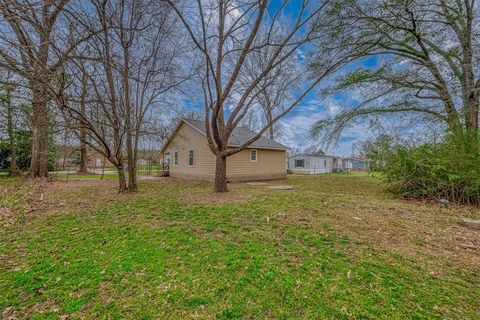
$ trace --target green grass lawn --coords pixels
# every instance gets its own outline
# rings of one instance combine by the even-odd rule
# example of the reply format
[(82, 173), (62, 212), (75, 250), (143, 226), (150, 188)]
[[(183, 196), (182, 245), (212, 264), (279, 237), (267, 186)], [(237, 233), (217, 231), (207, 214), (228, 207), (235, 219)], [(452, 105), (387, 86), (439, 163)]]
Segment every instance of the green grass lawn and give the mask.
[(9, 317), (41, 319), (75, 318), (84, 319), (183, 319), (187, 318), (250, 319), (339, 319), (398, 318), (421, 319), (480, 319), (479, 251), (460, 247), (467, 240), (477, 247), (480, 243), (478, 232), (459, 226), (457, 220), (475, 210), (463, 207), (445, 209), (434, 204), (409, 202), (392, 198), (383, 192), (383, 184), (375, 178), (359, 175), (324, 175), (320, 176), (289, 176), (287, 183), (295, 187), (294, 191), (277, 191), (240, 184), (231, 185), (229, 194), (211, 194), (211, 184), (186, 182), (169, 178), (140, 182), (140, 193), (132, 195), (117, 195), (114, 179), (98, 183), (76, 181), (51, 183), (45, 186), (33, 186), (26, 182), (0, 179), (1, 205), (9, 215), (10, 223), (2, 227), (0, 237), (0, 318)]

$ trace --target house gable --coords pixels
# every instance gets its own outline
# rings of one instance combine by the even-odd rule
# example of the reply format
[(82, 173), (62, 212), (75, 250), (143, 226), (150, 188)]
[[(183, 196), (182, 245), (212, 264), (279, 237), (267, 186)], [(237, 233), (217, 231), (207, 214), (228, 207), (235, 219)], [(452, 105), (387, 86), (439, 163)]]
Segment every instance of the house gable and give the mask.
[[(163, 153), (170, 153), (170, 172), (174, 175), (179, 172), (188, 178), (188, 175), (202, 176), (199, 178), (205, 178), (214, 174), (215, 166), (215, 156), (210, 149), (207, 143), (207, 139), (204, 135), (182, 121), (176, 129), (170, 140), (162, 150)], [(193, 165), (189, 165), (189, 156), (190, 150), (193, 150)], [(178, 164), (175, 166), (175, 151), (177, 154)]]
[[(243, 127), (236, 127), (231, 134), (228, 143), (228, 147), (240, 147), (250, 139), (257, 135), (256, 133), (247, 128)], [(253, 142), (245, 148), (254, 149), (260, 149), (283, 150), (289, 150), (289, 148), (279, 143), (264, 136), (260, 136), (257, 140)], [(167, 142), (161, 152), (162, 153), (176, 134), (180, 127), (186, 124), (194, 129), (206, 137), (205, 125), (204, 121), (188, 119), (181, 119), (179, 123)]]
[[(209, 147), (206, 136), (194, 127), (190, 125), (185, 121), (181, 121), (161, 152), (169, 154), (170, 164), (170, 176), (196, 180), (214, 181), (216, 160), (215, 156)], [(286, 151), (257, 148), (255, 154), (255, 161), (252, 161), (252, 157), (251, 153), (254, 148), (249, 148), (241, 151), (231, 156), (227, 157), (227, 178), (231, 181), (248, 181), (257, 180), (280, 179), (285, 178), (286, 174)]]

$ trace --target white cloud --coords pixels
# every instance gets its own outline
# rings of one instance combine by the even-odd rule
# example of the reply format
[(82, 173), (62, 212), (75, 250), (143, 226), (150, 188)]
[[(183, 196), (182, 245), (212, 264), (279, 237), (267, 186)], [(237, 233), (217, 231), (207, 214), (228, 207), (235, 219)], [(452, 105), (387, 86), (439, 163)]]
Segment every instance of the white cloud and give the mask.
[[(322, 102), (316, 99), (309, 100), (298, 106), (295, 112), (282, 119), (280, 122), (282, 130), (279, 138), (280, 142), (290, 147), (297, 147), (304, 148), (316, 143), (321, 143), (321, 141), (313, 141), (310, 134), (311, 127), (319, 120), (333, 116), (342, 109), (339, 101), (329, 97)], [(344, 138), (336, 146), (332, 146), (326, 151), (331, 154), (345, 156), (352, 154), (352, 145), (361, 141), (365, 141), (369, 137), (368, 123), (356, 123), (346, 130), (342, 136)]]

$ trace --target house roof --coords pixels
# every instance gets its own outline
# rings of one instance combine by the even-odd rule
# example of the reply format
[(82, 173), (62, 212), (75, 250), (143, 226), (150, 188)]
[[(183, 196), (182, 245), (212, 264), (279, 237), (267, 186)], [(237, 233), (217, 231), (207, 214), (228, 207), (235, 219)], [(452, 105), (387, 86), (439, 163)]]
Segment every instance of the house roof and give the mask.
[(360, 156), (352, 156), (354, 157), (350, 157), (347, 159), (361, 162), (369, 162), (370, 160), (364, 157)]
[[(237, 147), (242, 145), (257, 134), (249, 129), (245, 127), (236, 127), (233, 131), (229, 138), (228, 142), (228, 146)], [(246, 148), (272, 149), (279, 150), (289, 150), (289, 148), (283, 145), (265, 137), (261, 136), (260, 138)], [(206, 137), (205, 122), (201, 120), (186, 119), (181, 119), (179, 124), (163, 148), (161, 152), (167, 147), (182, 124), (184, 123), (190, 126), (205, 136)]]
[(325, 155), (317, 153), (299, 153), (301, 154), (297, 154), (293, 155), (293, 157), (302, 156), (314, 157), (329, 158), (340, 158), (342, 157), (331, 155)]

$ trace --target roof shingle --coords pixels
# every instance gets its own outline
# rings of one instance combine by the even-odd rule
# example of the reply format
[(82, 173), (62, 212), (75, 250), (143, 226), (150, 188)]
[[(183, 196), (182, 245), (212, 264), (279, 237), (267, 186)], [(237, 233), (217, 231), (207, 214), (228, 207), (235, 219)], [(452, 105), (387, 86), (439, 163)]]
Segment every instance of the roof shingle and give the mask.
[[(240, 146), (256, 135), (256, 133), (247, 128), (243, 127), (236, 127), (230, 136), (228, 143), (229, 146)], [(262, 136), (248, 147), (252, 148), (256, 148), (285, 150), (289, 150), (289, 148), (281, 144), (263, 136)], [(181, 119), (190, 125), (205, 135), (206, 135), (205, 126), (204, 121), (188, 119)]]

